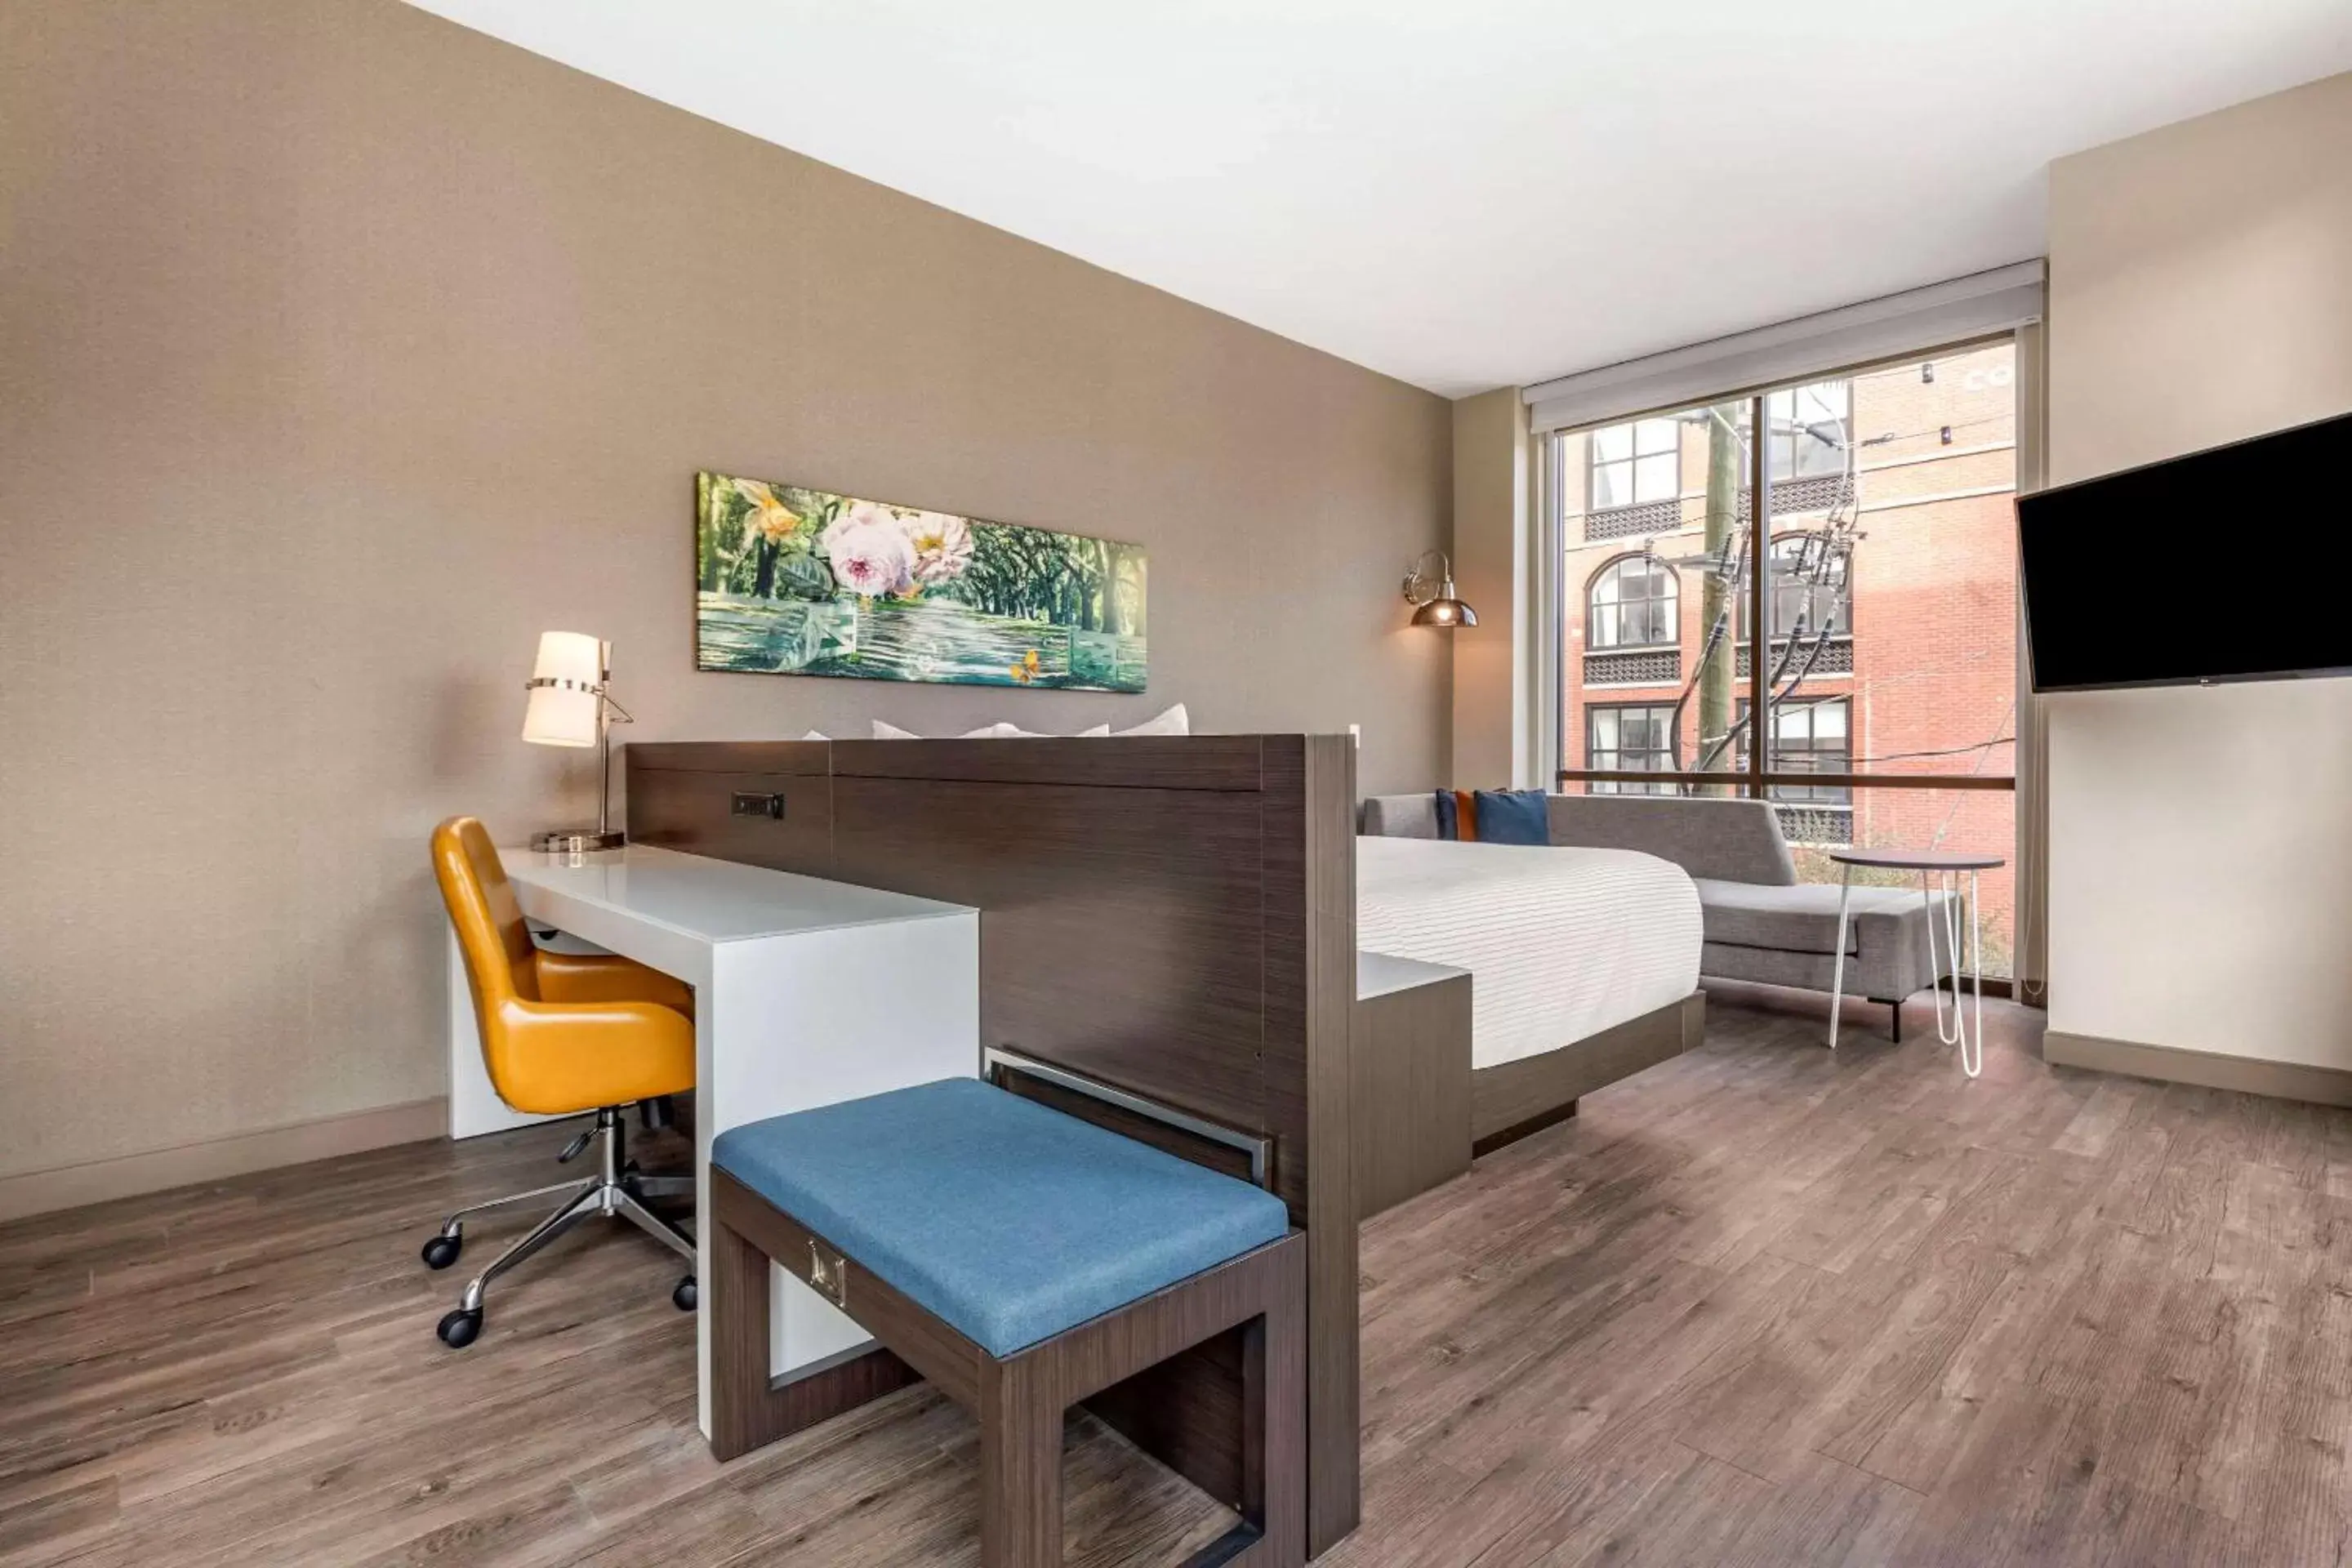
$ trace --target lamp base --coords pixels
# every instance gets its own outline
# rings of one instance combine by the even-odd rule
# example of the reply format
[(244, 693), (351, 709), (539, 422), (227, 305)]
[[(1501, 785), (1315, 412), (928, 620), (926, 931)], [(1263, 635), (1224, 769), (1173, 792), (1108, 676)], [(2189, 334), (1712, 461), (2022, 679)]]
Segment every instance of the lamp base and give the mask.
[(530, 841), (531, 850), (554, 853), (575, 854), (617, 849), (626, 845), (626, 836), (624, 831), (578, 828), (543, 832), (533, 836)]

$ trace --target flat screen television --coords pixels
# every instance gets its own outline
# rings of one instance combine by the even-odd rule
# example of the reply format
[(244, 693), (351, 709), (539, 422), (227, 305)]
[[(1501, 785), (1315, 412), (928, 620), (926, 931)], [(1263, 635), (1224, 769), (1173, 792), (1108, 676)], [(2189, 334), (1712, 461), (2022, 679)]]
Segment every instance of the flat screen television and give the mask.
[(2347, 415), (2018, 498), (2021, 567), (2034, 690), (2044, 692), (2352, 674), (2352, 610), (2342, 591), (2352, 554), (2342, 548), (2352, 504), (2352, 415)]

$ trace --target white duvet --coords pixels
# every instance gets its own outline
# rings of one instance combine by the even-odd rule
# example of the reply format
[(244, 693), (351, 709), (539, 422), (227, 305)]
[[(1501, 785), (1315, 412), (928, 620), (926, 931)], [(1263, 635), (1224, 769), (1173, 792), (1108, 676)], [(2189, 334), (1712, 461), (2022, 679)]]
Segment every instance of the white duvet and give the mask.
[(1652, 856), (1628, 850), (1496, 845), (1362, 836), (1358, 842), (1358, 947), (1362, 950), (1452, 965), (1473, 973), (1473, 1066), (1484, 1068), (1555, 1049), (1683, 998), (1696, 987), (1702, 936), (1701, 910), (1692, 880), (1680, 868)]

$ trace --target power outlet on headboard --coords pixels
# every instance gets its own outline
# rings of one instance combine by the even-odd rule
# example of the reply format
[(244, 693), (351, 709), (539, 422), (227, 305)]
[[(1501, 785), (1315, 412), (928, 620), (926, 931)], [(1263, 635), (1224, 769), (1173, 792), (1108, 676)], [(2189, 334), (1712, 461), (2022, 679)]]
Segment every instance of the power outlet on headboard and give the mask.
[(738, 817), (763, 817), (777, 820), (784, 819), (786, 807), (785, 797), (782, 793), (767, 794), (738, 791), (733, 793), (731, 799), (731, 816)]

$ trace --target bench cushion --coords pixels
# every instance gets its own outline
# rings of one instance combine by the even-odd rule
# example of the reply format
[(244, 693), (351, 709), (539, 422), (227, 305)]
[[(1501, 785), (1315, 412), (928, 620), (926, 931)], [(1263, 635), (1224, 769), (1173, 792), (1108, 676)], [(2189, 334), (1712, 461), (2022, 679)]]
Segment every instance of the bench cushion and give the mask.
[(866, 1269), (1000, 1358), (1286, 1235), (1287, 1208), (1271, 1194), (970, 1078), (941, 1080), (735, 1127), (714, 1141), (713, 1163), (842, 1251), (856, 1268)]

